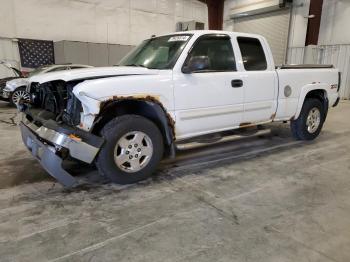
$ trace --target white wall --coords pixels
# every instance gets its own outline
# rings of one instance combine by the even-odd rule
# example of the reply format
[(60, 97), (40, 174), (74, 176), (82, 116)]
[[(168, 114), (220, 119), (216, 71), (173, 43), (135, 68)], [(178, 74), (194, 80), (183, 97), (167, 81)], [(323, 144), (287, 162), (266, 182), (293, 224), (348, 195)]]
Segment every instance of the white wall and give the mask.
[(350, 22), (350, 0), (324, 0), (323, 3), (323, 7), (321, 21), (318, 44), (321, 45), (346, 44), (350, 44), (350, 32), (349, 28)]
[[(18, 45), (16, 41), (12, 41), (11, 39), (4, 39), (0, 38), (0, 61), (8, 62), (10, 65), (19, 69), (19, 56)], [(0, 79), (5, 77), (14, 76), (13, 71), (8, 69), (5, 65), (0, 65)]]
[(291, 19), (291, 23), (289, 35), (289, 47), (301, 47), (305, 46), (306, 34), (307, 32), (308, 18), (306, 18), (309, 14), (310, 0), (295, 0), (293, 4), (292, 14)]
[(19, 56), (18, 45), (17, 41), (13, 41), (10, 39), (4, 39), (0, 38), (0, 60), (17, 61), (19, 61)]
[[(291, 21), (291, 25), (289, 39), (289, 46), (304, 46), (305, 42), (306, 35), (307, 25), (308, 20), (304, 17), (308, 15), (309, 11), (310, 0), (294, 0), (294, 7), (292, 11)], [(225, 0), (224, 9), (224, 26), (223, 24), (225, 30), (234, 31), (234, 25), (230, 17), (230, 10), (235, 7), (243, 5), (252, 4), (257, 3), (262, 1), (260, 0)]]
[(234, 31), (234, 24), (232, 20), (230, 19), (231, 9), (236, 7), (238, 6), (250, 4), (257, 2), (259, 0), (225, 0), (224, 4), (223, 25), (223, 29), (229, 31)]
[(61, 40), (68, 40), (101, 43), (108, 43), (130, 45), (136, 45), (142, 40), (154, 34), (160, 34), (175, 31), (175, 24), (179, 21), (183, 21), (196, 20), (208, 24), (208, 13), (206, 4), (200, 2), (195, 0), (0, 0), (0, 15), (1, 19), (0, 26), (0, 37), (41, 39), (58, 41)]
[(349, 29), (350, 21), (350, 0), (324, 0), (323, 5), (320, 29), (318, 43), (321, 47), (314, 50), (319, 54), (320, 62), (327, 64), (333, 64), (339, 69), (342, 74), (342, 84), (340, 90), (341, 98), (350, 99), (350, 57), (349, 59), (350, 51), (350, 33)]

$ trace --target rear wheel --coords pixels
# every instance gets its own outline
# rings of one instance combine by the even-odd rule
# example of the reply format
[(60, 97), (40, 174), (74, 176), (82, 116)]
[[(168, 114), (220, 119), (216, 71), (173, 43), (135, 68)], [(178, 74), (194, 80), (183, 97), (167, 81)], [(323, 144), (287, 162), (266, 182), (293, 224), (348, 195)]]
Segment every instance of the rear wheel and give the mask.
[(22, 100), (24, 100), (28, 102), (30, 101), (30, 94), (27, 92), (25, 87), (19, 87), (21, 88), (17, 88), (12, 94), (10, 98), (10, 102), (12, 105), (16, 105)]
[(136, 115), (125, 115), (116, 118), (109, 122), (102, 130), (102, 135), (106, 141), (97, 158), (96, 164), (100, 173), (116, 183), (123, 184), (133, 183), (147, 178), (153, 174), (163, 155), (163, 138), (157, 126), (151, 121), (143, 117)]
[(303, 106), (299, 118), (291, 121), (291, 127), (292, 133), (295, 138), (299, 140), (312, 140), (316, 138), (320, 133), (323, 126), (324, 120), (324, 109), (322, 104), (318, 99), (310, 98), (306, 99)]

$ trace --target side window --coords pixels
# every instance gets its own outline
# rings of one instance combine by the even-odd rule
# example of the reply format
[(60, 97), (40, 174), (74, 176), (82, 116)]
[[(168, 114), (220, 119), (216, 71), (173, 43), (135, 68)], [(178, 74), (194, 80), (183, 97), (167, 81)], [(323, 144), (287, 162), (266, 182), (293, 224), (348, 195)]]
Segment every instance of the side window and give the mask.
[(205, 71), (236, 71), (236, 65), (232, 46), (230, 38), (227, 36), (204, 36), (203, 39), (199, 39), (192, 49), (186, 61), (185, 66), (189, 61), (195, 57), (208, 57), (208, 67), (202, 70)]
[(240, 49), (242, 56), (244, 66), (245, 70), (250, 71), (255, 71), (266, 70), (267, 68), (267, 63), (264, 51), (261, 44), (259, 40), (255, 38), (243, 37), (238, 37), (237, 39)]

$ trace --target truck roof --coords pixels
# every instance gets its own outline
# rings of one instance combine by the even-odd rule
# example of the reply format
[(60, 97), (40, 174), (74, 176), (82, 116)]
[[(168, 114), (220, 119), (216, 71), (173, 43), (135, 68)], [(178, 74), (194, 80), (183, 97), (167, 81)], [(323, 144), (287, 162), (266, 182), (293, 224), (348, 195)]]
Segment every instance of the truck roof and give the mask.
[(192, 34), (196, 36), (198, 36), (208, 34), (225, 34), (233, 36), (244, 36), (249, 37), (260, 38), (263, 36), (256, 34), (246, 33), (229, 31), (217, 30), (193, 30), (189, 31), (185, 31), (175, 32), (166, 34), (158, 35), (161, 36), (171, 35), (186, 34)]

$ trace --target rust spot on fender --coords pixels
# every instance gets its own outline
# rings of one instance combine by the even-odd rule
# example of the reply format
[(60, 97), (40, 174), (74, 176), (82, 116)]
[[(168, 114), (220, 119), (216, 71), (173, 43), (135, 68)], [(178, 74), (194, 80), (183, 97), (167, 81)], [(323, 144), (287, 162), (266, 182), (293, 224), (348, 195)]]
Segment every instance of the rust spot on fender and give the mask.
[(250, 122), (244, 122), (246, 123), (242, 123), (238, 126), (241, 128), (254, 126), (254, 124)]
[(126, 96), (115, 96), (111, 97), (100, 103), (100, 109), (102, 110), (107, 104), (119, 101), (128, 100), (144, 101), (154, 103), (160, 106), (165, 113), (166, 116), (168, 121), (168, 125), (172, 131), (174, 141), (176, 139), (175, 126), (175, 121), (167, 111), (166, 109), (160, 101), (160, 97), (158, 96), (153, 96), (146, 94), (136, 94), (138, 95)]
[(274, 120), (275, 116), (276, 118), (276, 113), (273, 113), (270, 118), (272, 120)]
[(338, 84), (332, 84), (330, 88), (333, 89), (334, 89), (338, 88)]

